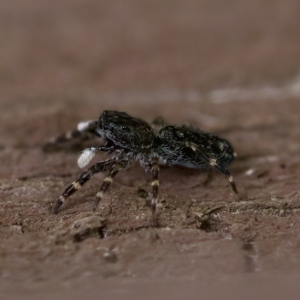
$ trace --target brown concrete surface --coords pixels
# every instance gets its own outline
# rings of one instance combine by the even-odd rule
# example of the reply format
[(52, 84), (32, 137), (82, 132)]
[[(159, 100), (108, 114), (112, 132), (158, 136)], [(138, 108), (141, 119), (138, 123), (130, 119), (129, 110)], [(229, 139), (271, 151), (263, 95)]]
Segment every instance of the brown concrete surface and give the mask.
[[(2, 299), (184, 299), (300, 299), (300, 197), (299, 190), (300, 168), (300, 59), (300, 2), (295, 0), (211, 1), (207, 0), (125, 1), (62, 0), (58, 1), (0, 0), (0, 293)], [(160, 176), (159, 228), (150, 228), (150, 210), (147, 204), (151, 179), (138, 165), (118, 175), (95, 215), (90, 210), (104, 174), (97, 175), (72, 197), (58, 216), (51, 213), (51, 207), (65, 187), (81, 174), (76, 162), (80, 150), (86, 147), (77, 142), (50, 149), (42, 147), (50, 138), (75, 127), (79, 121), (97, 118), (104, 109), (118, 109), (149, 121), (159, 115), (174, 123), (195, 125), (206, 131), (216, 132), (233, 144), (239, 156), (230, 168), (242, 197), (239, 202), (225, 178), (217, 172), (207, 183), (207, 171), (197, 171), (180, 168), (162, 168)], [(104, 159), (105, 155), (98, 154), (94, 161)]]

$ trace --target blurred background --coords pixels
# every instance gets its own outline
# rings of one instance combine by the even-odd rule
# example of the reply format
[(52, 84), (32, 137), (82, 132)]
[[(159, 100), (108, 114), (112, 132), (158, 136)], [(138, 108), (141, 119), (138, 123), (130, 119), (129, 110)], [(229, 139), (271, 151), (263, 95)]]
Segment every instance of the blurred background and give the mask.
[[(0, 108), (1, 112), (0, 129), (4, 143), (13, 144), (12, 139), (6, 134), (8, 130), (21, 144), (41, 140), (41, 134), (48, 136), (55, 135), (60, 130), (66, 130), (80, 120), (97, 118), (104, 109), (124, 110), (149, 121), (158, 115), (162, 115), (174, 122), (185, 122), (194, 123), (206, 130), (219, 131), (231, 117), (237, 122), (244, 120), (243, 108), (234, 111), (232, 105), (220, 106), (224, 102), (266, 99), (279, 100), (300, 95), (299, 81), (300, 63), (299, 57), (300, 49), (300, 2), (296, 0), (253, 0), (249, 1), (171, 0), (162, 1), (152, 0), (113, 0), (109, 1), (89, 0), (34, 1), (28, 0), (0, 0)], [(30, 127), (29, 131), (20, 130), (25, 122)], [(13, 113), (15, 117), (11, 123)]]
[[(296, 0), (253, 0), (249, 1), (223, 0), (214, 1), (206, 0), (144, 0), (113, 0), (109, 1), (87, 0), (36, 1), (32, 0), (0, 0), (0, 74), (1, 102), (14, 102), (38, 99), (47, 103), (58, 98), (62, 101), (80, 100), (90, 104), (96, 98), (95, 102), (102, 106), (110, 105), (109, 101), (115, 101), (114, 105), (121, 105), (122, 97), (137, 98), (144, 102), (185, 99), (197, 101), (203, 93), (222, 88), (237, 87), (278, 87), (296, 78), (300, 71), (299, 55), (300, 51), (300, 3)], [(98, 109), (93, 106), (90, 111)]]

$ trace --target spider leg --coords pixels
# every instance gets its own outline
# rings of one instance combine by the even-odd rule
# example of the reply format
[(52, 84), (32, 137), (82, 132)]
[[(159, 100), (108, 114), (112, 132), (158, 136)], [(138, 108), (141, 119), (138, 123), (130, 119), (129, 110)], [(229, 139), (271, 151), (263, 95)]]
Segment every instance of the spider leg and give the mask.
[(96, 136), (100, 136), (99, 135), (96, 130), (98, 125), (98, 121), (94, 120), (93, 120), (81, 122), (77, 125), (77, 129), (64, 133), (54, 138), (49, 142), (52, 143), (61, 143), (70, 141), (74, 139), (89, 139), (96, 135)]
[(152, 195), (151, 204), (152, 216), (152, 220), (153, 226), (157, 226), (156, 213), (157, 198), (158, 194), (159, 182), (158, 175), (159, 177), (159, 166), (156, 161), (155, 163), (153, 163), (151, 168), (152, 178), (152, 184), (151, 182), (152, 188)]
[(93, 211), (96, 211), (96, 209), (100, 201), (103, 197), (104, 193), (107, 191), (115, 176), (122, 168), (116, 169), (114, 166), (109, 172), (108, 176), (105, 178), (103, 182), (99, 192), (96, 194), (96, 198), (93, 207)]
[(65, 190), (61, 195), (55, 205), (53, 211), (56, 215), (57, 214), (60, 208), (64, 205), (65, 201), (65, 199), (72, 195), (75, 192), (81, 188), (94, 174), (105, 171), (111, 170), (112, 166), (115, 165), (115, 159), (110, 159), (105, 161), (97, 163), (92, 166), (87, 170), (82, 173), (78, 179), (68, 186)]
[(226, 176), (230, 183), (233, 190), (239, 197), (241, 200), (241, 198), (238, 192), (234, 181), (232, 176), (227, 168), (222, 168), (218, 166), (215, 166), (215, 168)]

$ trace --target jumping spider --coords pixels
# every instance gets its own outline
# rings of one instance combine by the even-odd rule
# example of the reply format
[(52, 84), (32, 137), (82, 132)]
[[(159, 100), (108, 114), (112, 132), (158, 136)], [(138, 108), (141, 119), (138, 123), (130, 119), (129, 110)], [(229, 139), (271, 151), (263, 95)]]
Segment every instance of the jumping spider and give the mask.
[(101, 162), (98, 162), (82, 173), (78, 179), (68, 186), (59, 198), (53, 210), (56, 215), (64, 204), (66, 199), (79, 189), (96, 173), (106, 171), (108, 174), (96, 196), (93, 208), (95, 212), (99, 202), (110, 185), (118, 172), (129, 168), (134, 161), (139, 161), (141, 166), (152, 173), (152, 192), (151, 207), (153, 224), (156, 224), (156, 210), (159, 182), (159, 165), (172, 166), (176, 165), (196, 169), (213, 167), (225, 175), (229, 181), (234, 192), (238, 194), (235, 184), (232, 177), (227, 168), (229, 164), (233, 161), (235, 154), (233, 148), (226, 140), (222, 139), (215, 135), (203, 132), (192, 127), (167, 125), (159, 118), (154, 121), (151, 125), (140, 119), (130, 116), (124, 112), (110, 111), (104, 111), (100, 116), (98, 120), (89, 121), (78, 123), (78, 129), (66, 135), (60, 136), (57, 141), (66, 140), (72, 138), (86, 135), (99, 137), (104, 141), (103, 145), (92, 147), (84, 150), (79, 157), (78, 164), (81, 169), (87, 166), (94, 156), (96, 151), (103, 151), (107, 153), (114, 153), (113, 157)]

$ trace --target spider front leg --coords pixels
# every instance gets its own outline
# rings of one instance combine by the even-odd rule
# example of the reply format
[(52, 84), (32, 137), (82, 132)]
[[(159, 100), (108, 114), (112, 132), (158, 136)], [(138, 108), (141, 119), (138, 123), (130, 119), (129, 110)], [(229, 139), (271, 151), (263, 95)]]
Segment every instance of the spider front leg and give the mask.
[(86, 171), (83, 172), (78, 179), (68, 186), (65, 190), (61, 195), (55, 205), (53, 211), (56, 215), (58, 213), (60, 209), (64, 204), (66, 199), (79, 189), (95, 174), (100, 172), (107, 171), (111, 170), (115, 164), (115, 159), (110, 159), (105, 161), (97, 163), (91, 167)]
[(152, 184), (151, 182), (152, 188), (152, 196), (151, 203), (152, 219), (152, 223), (154, 227), (157, 226), (156, 211), (157, 200), (159, 184), (159, 178), (158, 180), (159, 172), (159, 166), (156, 162), (154, 163), (153, 163), (151, 168), (152, 178)]
[(97, 132), (98, 122), (97, 120), (91, 120), (87, 121), (81, 122), (77, 125), (77, 129), (72, 130), (62, 134), (54, 138), (49, 142), (54, 144), (58, 143), (61, 143), (70, 141), (74, 139), (88, 139), (92, 137), (93, 136), (100, 136)]

